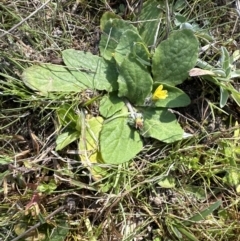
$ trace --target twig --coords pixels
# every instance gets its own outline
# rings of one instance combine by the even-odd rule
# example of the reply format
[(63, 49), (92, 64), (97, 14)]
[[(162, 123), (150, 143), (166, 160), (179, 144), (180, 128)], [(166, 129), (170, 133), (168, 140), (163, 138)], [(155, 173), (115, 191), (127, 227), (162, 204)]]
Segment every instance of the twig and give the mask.
[(17, 28), (25, 22), (34, 15), (40, 10), (48, 4), (51, 0), (47, 0), (45, 3), (33, 12), (27, 17), (14, 26), (9, 30), (8, 31), (0, 30), (0, 31), (4, 31), (4, 33), (0, 35), (0, 39), (1, 38), (8, 34)]
[(124, 99), (125, 104), (127, 107), (130, 113), (131, 116), (135, 121), (136, 117), (136, 113), (133, 109), (132, 105), (130, 103), (127, 99)]
[[(22, 238), (27, 234), (37, 228), (41, 226), (42, 222), (39, 222), (33, 226), (20, 235), (13, 239), (12, 240), (12, 241), (16, 241)], [(65, 204), (64, 206), (61, 206), (46, 217), (45, 216), (45, 220), (49, 219), (55, 215), (60, 212), (64, 209), (66, 208)]]
[(236, 10), (239, 16), (240, 16), (240, 1), (238, 0), (236, 0), (235, 4), (236, 6)]
[(157, 40), (158, 36), (161, 23), (161, 18), (160, 20), (159, 18), (158, 23), (155, 35), (154, 36), (154, 40), (151, 50), (154, 51), (154, 48), (155, 50), (157, 44)]

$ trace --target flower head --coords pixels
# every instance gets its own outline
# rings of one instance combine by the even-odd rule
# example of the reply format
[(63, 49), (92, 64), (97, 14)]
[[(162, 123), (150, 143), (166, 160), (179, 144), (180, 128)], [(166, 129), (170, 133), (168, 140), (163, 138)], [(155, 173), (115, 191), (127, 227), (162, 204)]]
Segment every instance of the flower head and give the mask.
[(142, 113), (136, 113), (135, 116), (135, 128), (138, 129), (142, 129), (144, 124), (144, 121)]
[(167, 90), (163, 90), (163, 85), (159, 85), (158, 87), (153, 94), (152, 99), (152, 100), (156, 101), (160, 99), (166, 99), (168, 96), (168, 92)]
[(138, 129), (142, 129), (144, 124), (144, 122), (142, 118), (136, 118), (135, 121), (135, 128)]

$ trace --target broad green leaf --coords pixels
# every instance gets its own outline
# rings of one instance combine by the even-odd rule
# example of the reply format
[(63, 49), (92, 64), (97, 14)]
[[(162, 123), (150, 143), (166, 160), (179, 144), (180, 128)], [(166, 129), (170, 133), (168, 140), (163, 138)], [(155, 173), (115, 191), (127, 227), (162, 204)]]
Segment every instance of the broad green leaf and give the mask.
[(63, 104), (58, 108), (56, 112), (57, 114), (58, 120), (60, 124), (61, 125), (68, 128), (69, 129), (75, 130), (76, 128), (77, 122), (79, 121), (79, 117), (72, 108), (74, 107), (69, 104)]
[(217, 201), (209, 206), (209, 207), (200, 212), (188, 219), (189, 221), (184, 221), (183, 224), (187, 226), (191, 225), (193, 223), (189, 222), (190, 221), (196, 222), (204, 220), (208, 217), (206, 216), (208, 216), (215, 210), (222, 204), (222, 201), (219, 200)]
[[(168, 97), (165, 99), (161, 99), (157, 101), (154, 101), (154, 105), (158, 107), (167, 107), (171, 108), (176, 107), (181, 107), (189, 105), (191, 101), (187, 94), (181, 90), (176, 87), (171, 86), (166, 84), (164, 84), (163, 87), (163, 89), (168, 91)], [(156, 83), (155, 81), (154, 86), (153, 93), (155, 90), (161, 83)]]
[[(88, 119), (87, 117), (85, 120), (85, 128), (84, 132), (85, 132), (84, 136), (81, 137), (81, 140), (79, 144), (79, 149), (80, 153), (86, 152), (86, 155), (82, 154), (80, 155), (82, 159), (86, 160), (86, 156), (92, 163), (94, 162), (98, 162), (97, 157), (96, 155), (98, 151), (99, 139), (99, 134), (102, 128), (103, 120), (103, 118), (99, 116), (97, 117), (92, 117)], [(81, 135), (83, 132), (82, 130), (82, 132)]]
[(230, 168), (230, 170), (228, 170), (226, 175), (224, 176), (223, 181), (225, 183), (230, 186), (235, 187), (240, 184), (240, 178), (239, 169), (238, 171), (237, 167), (233, 167), (235, 168)]
[(114, 57), (119, 66), (121, 64), (126, 56), (130, 53), (132, 53), (136, 58), (137, 59), (144, 64), (145, 63), (150, 66), (148, 50), (139, 34), (132, 30), (126, 30), (122, 35), (117, 46), (115, 50)]
[(139, 15), (137, 20), (140, 22), (139, 25), (139, 32), (140, 34), (147, 46), (150, 46), (154, 44), (154, 40), (155, 36), (158, 26), (160, 19), (161, 18), (163, 14), (163, 10), (159, 8), (159, 2), (155, 0), (150, 0), (152, 1), (146, 1), (143, 5), (140, 15)]
[(78, 71), (74, 70), (69, 71), (66, 67), (58, 65), (48, 64), (43, 64), (41, 65), (34, 65), (24, 70), (23, 75), (22, 73), (22, 78), (25, 84), (30, 88), (34, 90), (39, 92), (43, 95), (48, 95), (49, 92), (79, 92), (82, 90), (87, 88), (87, 85), (85, 85), (86, 79), (88, 79), (86, 74)]
[(174, 7), (174, 11), (178, 11), (185, 7), (186, 2), (184, 1), (186, 0), (176, 0), (173, 7)]
[(229, 97), (229, 93), (228, 90), (221, 86), (220, 87), (220, 107), (223, 108), (226, 104)]
[(210, 70), (214, 69), (214, 67), (205, 61), (201, 60), (202, 59), (197, 59), (196, 67), (197, 66), (201, 68), (206, 70)]
[[(84, 81), (85, 85), (92, 89), (103, 90), (111, 91), (117, 89), (117, 75), (118, 77), (117, 70), (115, 64), (105, 60), (101, 57), (94, 55), (89, 52), (79, 51), (72, 49), (67, 49), (62, 52), (63, 59), (65, 64), (67, 65), (70, 70), (78, 70), (78, 72), (73, 72), (73, 74), (78, 80)], [(84, 77), (81, 79), (79, 79), (80, 72)]]
[(131, 103), (138, 105), (142, 105), (145, 101), (146, 97), (150, 94), (152, 88), (152, 84), (153, 82), (151, 76), (146, 67), (139, 63), (135, 57), (131, 54), (129, 56), (125, 58), (119, 69), (119, 76), (118, 80), (119, 86), (119, 94), (118, 92), (119, 97), (127, 97)]
[(228, 67), (226, 70), (226, 80), (225, 81), (229, 82), (231, 77), (231, 67)]
[(212, 71), (216, 77), (219, 77), (226, 78), (226, 73), (223, 69), (219, 68), (217, 69), (212, 69)]
[(194, 32), (198, 38), (199, 39), (207, 42), (210, 41), (214, 41), (214, 39), (207, 30), (203, 30), (198, 24), (194, 23), (191, 24), (187, 22), (183, 22), (185, 23), (181, 23), (180, 28), (181, 29), (188, 29)]
[(148, 107), (146, 108), (139, 108), (139, 110), (143, 114), (144, 122), (144, 126), (142, 130), (141, 129), (141, 134), (145, 137), (151, 137), (157, 139), (166, 143), (170, 143), (179, 140), (181, 140), (183, 136), (183, 131), (181, 127), (177, 121), (174, 114), (170, 113), (168, 110), (161, 108), (156, 108)]
[(207, 196), (206, 197), (206, 192), (203, 187), (199, 186), (190, 185), (186, 185), (183, 187), (184, 193), (188, 193), (187, 194), (192, 196), (198, 199), (199, 200), (206, 200)]
[(227, 71), (228, 72), (229, 72), (230, 66), (230, 57), (229, 53), (225, 47), (221, 47), (221, 59), (220, 61), (222, 69), (226, 72), (226, 76), (228, 77)]
[(100, 108), (99, 106), (100, 114), (106, 118), (108, 118), (115, 114), (117, 112), (121, 110), (125, 104), (124, 103), (122, 99), (118, 97), (117, 96), (116, 92), (113, 92), (112, 94), (111, 92), (109, 96), (105, 95), (100, 102)]
[(78, 131), (74, 131), (70, 130), (72, 131), (69, 130), (69, 132), (65, 132), (59, 135), (56, 140), (56, 151), (61, 150), (65, 147), (79, 138), (80, 134)]
[(50, 183), (42, 183), (38, 185), (37, 190), (40, 192), (45, 192), (50, 194), (51, 193), (57, 188), (57, 186), (54, 180), (52, 179), (48, 182)]
[(239, 78), (240, 76), (240, 69), (237, 69), (231, 72), (231, 78)]
[(195, 236), (184, 228), (179, 225), (175, 227), (179, 230), (178, 231), (185, 235), (188, 239), (190, 241), (199, 241)]
[(66, 237), (69, 231), (69, 227), (68, 222), (67, 220), (61, 219), (56, 225), (54, 229), (53, 230), (50, 235), (49, 240), (54, 241), (62, 241), (66, 240)]
[(121, 19), (118, 19), (114, 18), (116, 19), (111, 19), (104, 24), (102, 31), (103, 31), (99, 45), (100, 52), (103, 57), (108, 60), (111, 60), (115, 52), (115, 49), (122, 35), (125, 31), (129, 29), (135, 31), (136, 33), (138, 32), (136, 28), (134, 26), (127, 22)]
[(194, 67), (197, 61), (198, 51), (198, 41), (191, 30), (184, 29), (182, 30), (174, 31), (167, 40), (162, 41), (157, 48), (153, 57), (153, 62), (152, 66), (153, 78), (155, 82), (160, 82), (168, 84), (173, 86), (177, 85), (181, 83), (188, 77), (188, 71)]
[[(175, 18), (174, 22), (176, 26), (178, 26), (184, 23), (186, 24), (190, 24), (186, 22), (187, 20), (187, 19), (184, 15), (180, 14), (175, 14)], [(191, 23), (190, 26), (192, 27)]]
[(212, 36), (208, 30), (201, 29), (201, 27), (196, 28), (198, 29), (193, 28), (192, 31), (194, 31), (194, 32), (200, 41), (201, 40), (202, 40), (206, 42), (211, 42), (209, 41), (213, 42), (215, 40), (213, 36)]
[(183, 238), (182, 234), (181, 233), (176, 226), (176, 224), (175, 223), (171, 223), (169, 226), (169, 227), (174, 234), (177, 238), (178, 240), (182, 240)]
[(170, 176), (165, 176), (167, 177), (163, 177), (163, 179), (161, 179), (158, 183), (158, 185), (162, 187), (163, 188), (174, 188), (176, 184), (175, 179), (174, 177)]
[(103, 118), (99, 116), (97, 117), (92, 117), (88, 119), (85, 120), (85, 128), (81, 133), (81, 138), (79, 144), (79, 150), (82, 164), (87, 167), (88, 167), (91, 173), (95, 180), (99, 179), (104, 175), (105, 171), (96, 165), (92, 165), (97, 163), (101, 163), (102, 161), (99, 151), (99, 134), (102, 128)]
[(116, 118), (104, 124), (100, 136), (100, 148), (102, 157), (105, 163), (110, 164), (120, 164), (128, 161), (135, 157), (141, 150), (143, 146), (142, 141), (138, 132), (130, 127), (127, 123), (126, 118), (120, 117), (121, 118)]
[(114, 18), (119, 19), (120, 19), (120, 16), (115, 14), (116, 13), (110, 12), (105, 12), (102, 16), (100, 22), (100, 28), (103, 32), (104, 27), (110, 19), (116, 19)]

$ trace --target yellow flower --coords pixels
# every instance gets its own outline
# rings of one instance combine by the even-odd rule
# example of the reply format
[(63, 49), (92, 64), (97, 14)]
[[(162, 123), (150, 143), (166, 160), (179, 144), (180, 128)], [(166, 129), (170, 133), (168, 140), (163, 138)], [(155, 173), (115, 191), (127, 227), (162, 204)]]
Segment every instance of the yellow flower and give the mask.
[(160, 99), (166, 99), (168, 96), (168, 92), (167, 90), (163, 90), (163, 85), (159, 85), (158, 87), (153, 94), (152, 99), (152, 100), (156, 101)]

